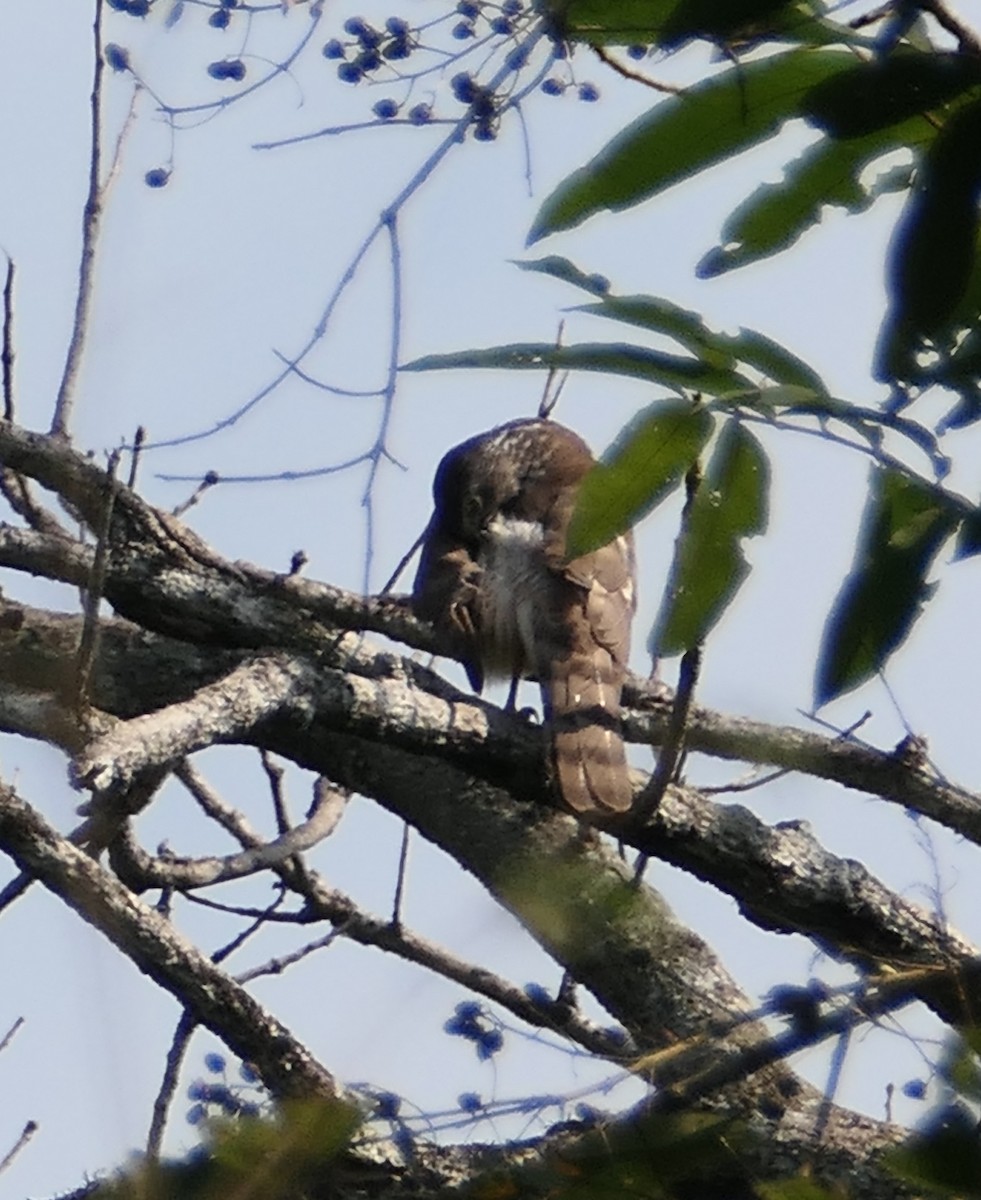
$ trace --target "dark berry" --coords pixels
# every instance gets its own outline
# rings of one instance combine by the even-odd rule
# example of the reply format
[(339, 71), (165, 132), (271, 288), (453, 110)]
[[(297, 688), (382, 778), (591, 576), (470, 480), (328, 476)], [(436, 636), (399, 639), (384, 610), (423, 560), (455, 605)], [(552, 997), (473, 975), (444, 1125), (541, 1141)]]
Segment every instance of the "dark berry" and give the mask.
[(225, 8), (232, 9), (238, 7), (239, 3), (239, 0), (219, 0), (220, 5)]
[(496, 139), (497, 133), (493, 125), (488, 121), (475, 123), (474, 128), (474, 138), (479, 141), (488, 142)]
[(505, 16), (499, 16), (492, 19), (490, 23), (490, 28), (493, 33), (501, 35), (509, 35), (512, 31), (512, 22)]
[(381, 1092), (376, 1098), (376, 1115), (381, 1118), (386, 1119), (393, 1119), (398, 1115), (401, 1105), (401, 1098), (394, 1093), (390, 1092)]
[(470, 19), (474, 19), (479, 16), (480, 8), (479, 4), (471, 0), (458, 0), (456, 7), (456, 12)]
[(362, 47), (366, 50), (371, 50), (376, 49), (382, 43), (382, 34), (370, 26), (366, 25), (360, 34), (358, 40)]
[(582, 83), (578, 89), (578, 96), (581, 101), (588, 102), (593, 102), (598, 100), (600, 95), (599, 90), (593, 83)]
[(239, 1075), (244, 1082), (252, 1084), (258, 1083), (260, 1078), (254, 1066), (250, 1063), (245, 1062), (240, 1065), (239, 1070)]
[(627, 1035), (625, 1030), (616, 1026), (612, 1026), (605, 1029), (604, 1033), (611, 1042), (619, 1046), (625, 1045), (627, 1041)]
[(461, 1110), (468, 1113), (476, 1113), (484, 1106), (480, 1096), (476, 1093), (469, 1092), (461, 1094), (458, 1098), (458, 1104)]
[(188, 1086), (187, 1093), (187, 1098), (197, 1101), (206, 1099), (207, 1091), (207, 1086), (200, 1080), (195, 1080)]
[(109, 7), (117, 11), (128, 12), (129, 0), (108, 0)]
[(214, 1074), (220, 1074), (224, 1072), (226, 1068), (226, 1059), (222, 1054), (213, 1052), (205, 1055), (204, 1060), (204, 1064), (207, 1070)]
[(362, 33), (368, 27), (365, 21), (360, 17), (351, 17), (345, 22), (343, 27), (344, 31), (353, 36), (361, 38)]
[[(503, 1047), (503, 1036), (499, 1030), (492, 1029), (484, 1032), (477, 1043), (477, 1055), (482, 1061), (488, 1059), (498, 1052)], [(477, 136), (477, 130), (474, 135)]]
[(395, 100), (388, 98), (383, 98), (375, 103), (372, 110), (377, 117), (383, 120), (392, 120), (398, 113), (399, 107)]
[[(450, 83), (451, 89), (456, 99), (462, 103), (469, 104), (473, 101), (477, 90), (475, 82), (470, 74), (466, 72), (461, 72), (454, 76)], [(460, 1005), (457, 1010), (459, 1013)]]
[(323, 56), (328, 59), (340, 59), (344, 58), (345, 50), (341, 42), (337, 38), (328, 40), (324, 45), (322, 51)]
[(404, 38), (408, 36), (409, 30), (409, 23), (402, 18), (393, 16), (388, 18), (385, 23), (386, 30), (395, 37), (400, 38)]
[(142, 17), (147, 15), (150, 10), (149, 0), (129, 0), (125, 10), (132, 16)]
[(562, 95), (565, 89), (565, 84), (557, 78), (553, 77), (549, 77), (542, 82), (541, 86), (541, 90), (548, 95)]
[(432, 117), (432, 108), (423, 102), (414, 106), (407, 114), (410, 122), (417, 125), (421, 125), (429, 122)]
[(473, 25), (466, 21), (461, 21), (452, 28), (452, 36), (458, 40), (465, 40), (474, 37), (475, 33)]
[(478, 1001), (462, 1001), (457, 1004), (454, 1011), (456, 1016), (462, 1019), (473, 1020), (482, 1015), (482, 1006)]
[(204, 1106), (197, 1104), (189, 1109), (186, 1116), (187, 1122), (192, 1125), (197, 1125), (206, 1119), (207, 1114)]
[(512, 17), (521, 13), (523, 6), (521, 0), (505, 0), (500, 7), (504, 15)]
[(337, 69), (337, 76), (341, 81), (349, 83), (357, 83), (363, 78), (363, 72), (361, 68), (357, 63), (351, 62), (342, 62)]
[(230, 20), (230, 14), (228, 10), (224, 8), (219, 8), (212, 13), (209, 18), (209, 25), (215, 28), (224, 29), (228, 27)]
[(388, 60), (401, 60), (408, 57), (411, 49), (410, 44), (407, 38), (398, 37), (392, 39), (382, 50), (383, 57)]
[(105, 46), (104, 54), (107, 65), (113, 70), (119, 72), (125, 71), (129, 69), (129, 61), (128, 52), (122, 47), (114, 43), (110, 43)]
[(207, 69), (210, 76), (217, 80), (230, 80), (239, 81), (245, 77), (245, 67), (241, 60), (220, 60), (209, 64)]
[(636, 60), (644, 59), (647, 53), (647, 48), (643, 45), (632, 45), (628, 47), (626, 52), (629, 58)]
[(518, 71), (525, 65), (528, 59), (528, 51), (526, 46), (522, 45), (513, 48), (507, 55), (505, 59), (505, 64), (509, 70)]
[(601, 274), (596, 273), (589, 276), (587, 282), (590, 289), (597, 294), (607, 294), (611, 288), (611, 284), (609, 279)]
[(926, 1091), (926, 1085), (924, 1081), (919, 1079), (908, 1080), (903, 1086), (902, 1089), (903, 1094), (908, 1098), (916, 1100), (921, 1100), (925, 1097)]
[(484, 89), (477, 88), (471, 107), (475, 121), (486, 123), (495, 115), (494, 94)]
[(377, 69), (381, 65), (382, 59), (377, 49), (372, 48), (364, 49), (358, 56), (356, 61), (363, 72), (367, 73)]
[(168, 183), (170, 176), (170, 172), (164, 168), (155, 168), (146, 172), (144, 179), (146, 186), (153, 188), (162, 188)]

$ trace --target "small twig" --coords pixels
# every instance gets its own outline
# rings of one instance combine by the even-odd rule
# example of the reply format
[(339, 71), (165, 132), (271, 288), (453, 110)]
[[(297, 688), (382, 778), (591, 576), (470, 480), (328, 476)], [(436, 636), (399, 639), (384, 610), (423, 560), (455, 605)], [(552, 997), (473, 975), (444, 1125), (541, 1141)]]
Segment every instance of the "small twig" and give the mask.
[(102, 524), (98, 534), (98, 540), (90, 579), (84, 598), (84, 622), (76, 659), (75, 691), (74, 702), (77, 709), (83, 709), (87, 704), (92, 669), (98, 646), (99, 625), (98, 614), (102, 598), (110, 551), (111, 524), (117, 489), (116, 474), (121, 453), (116, 449), (110, 456), (106, 474), (106, 486), (107, 490)]
[[(152, 1161), (158, 1160), (168, 1111), (175, 1095), (181, 1068), (192, 1036), (199, 1023), (186, 1008), (178, 1022), (167, 1057), (164, 1074), (153, 1108), (153, 1113), (147, 1141), (147, 1157)], [(265, 924), (264, 914), (260, 914), (249, 927), (211, 955), (212, 962), (217, 966), (224, 961)], [(282, 902), (282, 892), (270, 907), (270, 912)]]
[(328, 948), (343, 932), (342, 926), (288, 954), (269, 960), (264, 964), (248, 970), (235, 977), (238, 983), (244, 985), (260, 977), (281, 974), (289, 967), (294, 965), (318, 950)]
[(205, 492), (220, 482), (219, 474), (215, 471), (208, 471), (189, 498), (171, 510), (173, 516), (181, 516), (200, 501)]
[(679, 95), (685, 91), (684, 87), (662, 83), (629, 68), (619, 62), (611, 56), (605, 48), (598, 44), (590, 44), (590, 48), (602, 62), (623, 77), (664, 94)]
[(392, 574), (382, 588), (379, 594), (383, 596), (389, 593), (400, 577), (405, 568), (421, 546), (426, 536), (427, 530), (424, 530), (415, 540), (409, 550), (403, 555)]
[(31, 1120), (26, 1123), (18, 1140), (5, 1157), (0, 1162), (0, 1173), (5, 1171), (33, 1137), (39, 1127), (37, 1122)]
[(158, 1161), (168, 1113), (177, 1089), (181, 1069), (192, 1037), (198, 1022), (186, 1009), (178, 1021), (166, 1059), (164, 1073), (153, 1105), (152, 1116), (147, 1138), (146, 1155), (151, 1162)]
[[(538, 411), (538, 418), (543, 419), (548, 419), (554, 411), (569, 375), (568, 371), (564, 372), (553, 393), (552, 389), (558, 369), (553, 363), (548, 370)], [(559, 323), (556, 335), (555, 344), (556, 349), (561, 348), (565, 322), (563, 318)]]
[[(682, 658), (679, 673), (679, 683), (675, 696), (666, 737), (662, 745), (654, 771), (635, 805), (631, 820), (643, 825), (647, 823), (658, 807), (670, 783), (676, 782), (684, 760), (684, 740), (701, 661), (701, 645), (696, 645), (687, 650)], [(634, 883), (639, 884), (649, 860), (649, 855), (639, 854), (635, 868)]]
[(275, 763), (267, 750), (260, 750), (260, 757), (263, 769), (269, 782), (278, 835), (283, 836), (290, 832), (292, 827), (286, 808), (283, 790), (284, 771), (279, 765)]
[(7, 267), (3, 291), (3, 301), (4, 313), (2, 337), (2, 351), (0, 351), (0, 365), (3, 375), (3, 397), (4, 419), (13, 423), (14, 417), (14, 380), (13, 371), (15, 358), (13, 328), (13, 293), (15, 277), (15, 265), (13, 260), (7, 255)]
[(101, 99), (104, 65), (102, 35), (102, 17), (104, 6), (100, 0), (96, 0), (93, 24), (93, 80), (90, 101), (91, 120), (89, 181), (82, 222), (82, 247), (72, 331), (50, 431), (53, 436), (67, 438), (90, 310), (94, 280), (95, 250), (100, 228), (104, 197), (100, 181), (101, 157)]
[(395, 929), (401, 929), (402, 924), (401, 915), (411, 833), (411, 828), (408, 822), (404, 822), (399, 859), (396, 885), (393, 903), (392, 924)]
[(135, 487), (140, 462), (142, 449), (146, 439), (146, 431), (144, 425), (139, 425), (136, 430), (131, 448), (131, 460), (127, 486), (132, 491)]
[(981, 56), (981, 39), (948, 10), (942, 0), (916, 0), (917, 4), (921, 11), (930, 13), (941, 27), (957, 40), (960, 50), (964, 53)]
[(24, 1018), (20, 1016), (15, 1021), (11, 1027), (0, 1041), (0, 1054), (7, 1048), (18, 1031), (25, 1022)]

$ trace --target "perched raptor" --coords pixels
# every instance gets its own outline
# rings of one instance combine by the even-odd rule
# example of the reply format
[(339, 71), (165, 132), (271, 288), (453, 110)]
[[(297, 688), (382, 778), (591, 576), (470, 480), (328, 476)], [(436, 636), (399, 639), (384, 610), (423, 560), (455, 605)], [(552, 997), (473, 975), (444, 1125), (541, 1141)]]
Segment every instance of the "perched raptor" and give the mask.
[(548, 419), (518, 420), (474, 437), (447, 452), (439, 465), (433, 487), (435, 508), (424, 537), (421, 560), (413, 591), (413, 611), (434, 624), (448, 654), (463, 661), (473, 688), (480, 692), (485, 678), (535, 678), (541, 686), (544, 710), (551, 732), (555, 775), (565, 804), (576, 813), (625, 812), (633, 800), (620, 727), (620, 698), (629, 650), (630, 625), (636, 602), (632, 538), (628, 534), (571, 561), (565, 555), (566, 535), (580, 483), (595, 461), (580, 436)]

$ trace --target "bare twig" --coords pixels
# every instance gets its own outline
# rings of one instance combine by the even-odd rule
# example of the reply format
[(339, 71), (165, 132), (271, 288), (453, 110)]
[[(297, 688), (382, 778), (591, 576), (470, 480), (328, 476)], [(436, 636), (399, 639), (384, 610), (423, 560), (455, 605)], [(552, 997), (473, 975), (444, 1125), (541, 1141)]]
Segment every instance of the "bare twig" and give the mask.
[(93, 26), (93, 79), (90, 100), (90, 154), (88, 191), (83, 212), (82, 245), (74, 319), (66, 360), (56, 401), (51, 430), (54, 436), (67, 438), (86, 333), (93, 289), (96, 246), (100, 228), (104, 197), (100, 182), (101, 162), (101, 102), (104, 65), (102, 34), (102, 16), (104, 6), (100, 0), (95, 0)]
[(680, 95), (686, 90), (682, 87), (660, 82), (627, 67), (614, 58), (601, 44), (590, 44), (590, 48), (602, 62), (624, 78), (638, 83), (664, 94)]
[(0, 788), (0, 847), (25, 871), (33, 874), (134, 962), (136, 966), (188, 1008), (199, 1023), (206, 1025), (241, 1058), (253, 1063), (268, 1088), (276, 1095), (341, 1098), (347, 1094), (338, 1082), (289, 1031), (195, 947), (186, 941), (173, 926), (61, 835), (8, 787)]
[(389, 593), (400, 577), (405, 568), (421, 546), (426, 536), (427, 531), (423, 530), (400, 560), (392, 574), (381, 589), (379, 594), (383, 596)]
[(166, 1059), (164, 1073), (153, 1105), (151, 1121), (147, 1137), (146, 1156), (152, 1161), (158, 1161), (168, 1113), (178, 1086), (180, 1073), (186, 1053), (197, 1024), (197, 1019), (186, 1009), (179, 1018)]
[(3, 402), (4, 420), (14, 421), (14, 377), (13, 373), (15, 353), (13, 331), (13, 293), (15, 277), (15, 263), (8, 255), (3, 292), (3, 301), (4, 313), (3, 317), (2, 350), (0, 354), (0, 365), (3, 375)]
[(393, 902), (392, 923), (395, 928), (401, 928), (401, 915), (408, 860), (408, 856), (411, 836), (411, 827), (407, 821), (403, 825), (395, 892)]
[[(684, 741), (701, 659), (701, 646), (694, 646), (683, 654), (679, 674), (679, 684), (675, 697), (667, 733), (658, 755), (657, 763), (648, 783), (635, 803), (631, 819), (642, 825), (646, 824), (657, 809), (669, 785), (677, 780), (684, 757)], [(648, 855), (639, 854), (635, 870), (635, 882), (639, 883), (647, 866)]]
[(141, 457), (142, 448), (146, 440), (146, 433), (144, 425), (139, 425), (135, 432), (131, 452), (130, 472), (127, 481), (127, 485), (131, 490), (135, 488)]
[(0, 1040), (0, 1054), (7, 1048), (18, 1031), (24, 1025), (24, 1018), (21, 1016), (15, 1020), (13, 1024), (7, 1032)]
[(36, 1121), (31, 1120), (26, 1123), (18, 1140), (0, 1162), (0, 1174), (5, 1171), (33, 1137), (39, 1127)]
[(975, 32), (969, 28), (954, 15), (942, 0), (916, 0), (918, 7), (924, 12), (931, 14), (940, 26), (953, 36), (957, 41), (961, 52), (981, 57), (981, 40)]

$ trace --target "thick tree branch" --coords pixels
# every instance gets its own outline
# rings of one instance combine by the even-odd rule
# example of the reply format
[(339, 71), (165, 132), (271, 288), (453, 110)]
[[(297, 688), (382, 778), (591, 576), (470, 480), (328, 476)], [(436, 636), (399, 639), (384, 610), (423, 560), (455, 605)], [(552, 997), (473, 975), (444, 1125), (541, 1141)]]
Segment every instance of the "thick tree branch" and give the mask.
[(36, 877), (116, 946), (162, 988), (170, 992), (201, 1024), (209, 1028), (244, 1060), (251, 1062), (274, 1095), (345, 1098), (345, 1091), (289, 1031), (195, 947), (185, 941), (170, 924), (48, 824), (10, 788), (0, 784), (0, 846), (24, 870)]

